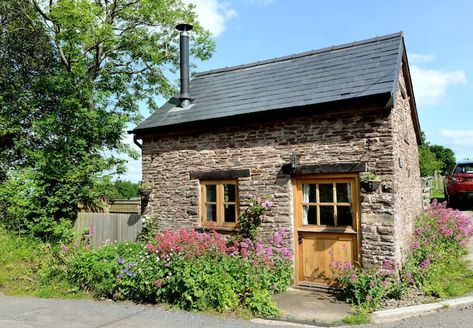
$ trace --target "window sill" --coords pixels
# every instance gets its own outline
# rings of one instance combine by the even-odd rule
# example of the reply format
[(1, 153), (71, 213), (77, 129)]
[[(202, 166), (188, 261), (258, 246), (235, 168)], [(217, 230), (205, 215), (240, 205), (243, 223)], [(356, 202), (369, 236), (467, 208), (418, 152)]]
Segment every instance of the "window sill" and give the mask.
[(230, 227), (232, 226), (218, 226), (210, 227), (205, 225), (201, 225), (196, 228), (197, 229), (205, 231), (210, 231), (214, 230), (218, 232), (237, 232), (240, 230), (238, 226)]

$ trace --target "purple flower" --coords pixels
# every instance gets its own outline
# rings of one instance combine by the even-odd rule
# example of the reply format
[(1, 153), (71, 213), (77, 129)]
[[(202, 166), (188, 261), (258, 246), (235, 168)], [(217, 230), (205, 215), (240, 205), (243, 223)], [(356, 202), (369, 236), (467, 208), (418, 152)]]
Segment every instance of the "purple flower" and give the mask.
[(69, 247), (64, 244), (61, 244), (60, 246), (61, 250), (65, 253), (68, 253), (69, 251)]
[(279, 231), (275, 233), (273, 237), (273, 242), (275, 245), (279, 245), (281, 242), (283, 238), (281, 234), (280, 235)]
[(273, 203), (271, 201), (267, 200), (265, 200), (262, 204), (262, 206), (266, 209), (270, 209), (273, 205)]
[(256, 249), (256, 256), (261, 256), (261, 255), (263, 251), (263, 244), (259, 239), (256, 244), (255, 251)]
[(288, 249), (284, 247), (279, 250), (279, 254), (285, 259), (289, 259), (292, 258), (292, 254), (291, 250)]
[(135, 276), (136, 278), (136, 273), (132, 272), (127, 272), (128, 277), (134, 278)]
[(123, 257), (122, 259), (119, 255), (118, 257), (117, 262), (119, 264), (123, 264), (124, 262)]
[(425, 269), (431, 264), (430, 259), (431, 258), (428, 258), (424, 260), (419, 266), (423, 269)]
[(128, 269), (133, 267), (138, 263), (134, 262), (129, 262), (127, 265), (127, 267)]
[(346, 262), (345, 265), (345, 270), (352, 270), (353, 268), (352, 264), (350, 262)]
[(351, 281), (354, 282), (356, 282), (358, 279), (358, 277), (356, 273), (353, 273), (351, 277)]
[(382, 284), (383, 289), (386, 289), (388, 285), (388, 281), (386, 280), (384, 280)]
[(267, 247), (265, 253), (267, 257), (268, 257), (272, 256), (273, 252), (272, 248), (271, 247)]

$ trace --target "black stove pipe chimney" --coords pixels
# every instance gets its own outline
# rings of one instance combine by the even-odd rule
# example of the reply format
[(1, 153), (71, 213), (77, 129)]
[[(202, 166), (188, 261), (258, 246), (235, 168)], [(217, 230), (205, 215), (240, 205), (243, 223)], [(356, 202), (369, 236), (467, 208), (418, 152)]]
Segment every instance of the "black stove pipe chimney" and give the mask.
[(189, 66), (189, 36), (188, 31), (192, 30), (193, 26), (189, 24), (182, 23), (177, 25), (176, 29), (180, 31), (180, 90), (181, 90), (179, 99), (180, 101), (180, 107), (184, 108), (190, 105), (191, 101), (190, 91)]

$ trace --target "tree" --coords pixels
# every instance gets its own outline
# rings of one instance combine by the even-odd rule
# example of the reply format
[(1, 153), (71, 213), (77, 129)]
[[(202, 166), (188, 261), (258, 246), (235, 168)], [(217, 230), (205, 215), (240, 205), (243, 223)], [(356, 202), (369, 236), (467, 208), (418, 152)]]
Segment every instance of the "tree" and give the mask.
[(424, 132), (422, 130), (421, 135), (421, 146), (419, 146), (419, 160), (421, 176), (429, 176), (433, 175), (435, 171), (441, 170), (445, 172), (451, 172), (453, 169), (456, 163), (454, 152), (449, 148), (439, 145), (431, 145), (427, 140)]
[[(197, 22), (192, 6), (185, 5), (179, 0), (3, 0), (0, 5), (1, 36), (0, 45), (0, 62), (8, 64), (0, 68), (0, 132), (2, 137), (0, 152), (0, 171), (6, 180), (0, 188), (0, 199), (10, 222), (15, 218), (29, 230), (33, 221), (40, 232), (55, 231), (55, 225), (63, 219), (75, 219), (79, 202), (91, 206), (103, 197), (110, 185), (110, 179), (103, 172), (120, 173), (124, 170), (124, 160), (107, 154), (125, 152), (133, 156), (137, 155), (121, 142), (126, 125), (141, 119), (138, 108), (139, 103), (146, 102), (150, 108), (156, 109), (155, 99), (158, 94), (170, 95), (174, 88), (168, 77), (177, 67), (179, 54), (175, 24), (181, 20), (195, 25), (193, 54), (202, 61), (211, 55), (214, 45), (207, 32)], [(28, 198), (27, 212), (18, 208), (15, 194)]]
[(456, 164), (456, 160), (454, 152), (449, 148), (439, 145), (430, 145), (430, 149), (433, 154), (434, 154), (436, 159), (441, 162), (441, 165), (440, 170), (441, 170), (447, 173), (451, 173), (453, 170)]
[(130, 181), (124, 181), (118, 180), (116, 181), (115, 181), (112, 187), (110, 192), (108, 192), (107, 196), (111, 199), (129, 199), (137, 197), (139, 197), (139, 185)]
[(429, 176), (433, 176), (434, 172), (440, 169), (442, 165), (442, 163), (436, 159), (435, 154), (430, 150), (430, 146), (428, 144), (424, 144), (419, 147), (419, 162), (420, 174), (422, 177)]

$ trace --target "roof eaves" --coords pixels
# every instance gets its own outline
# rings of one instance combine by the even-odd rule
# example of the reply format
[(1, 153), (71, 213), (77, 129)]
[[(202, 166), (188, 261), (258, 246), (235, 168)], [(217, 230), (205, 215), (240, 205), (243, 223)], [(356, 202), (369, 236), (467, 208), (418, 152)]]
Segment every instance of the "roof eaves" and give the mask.
[(184, 127), (189, 128), (201, 123), (210, 122), (231, 122), (236, 119), (243, 117), (252, 117), (256, 115), (264, 115), (269, 111), (282, 113), (289, 108), (300, 110), (311, 108), (313, 106), (333, 106), (339, 104), (345, 104), (355, 102), (365, 101), (367, 99), (371, 99), (375, 102), (381, 104), (386, 104), (387, 99), (391, 97), (390, 92), (383, 92), (379, 93), (361, 96), (353, 98), (342, 99), (308, 105), (292, 107), (283, 107), (271, 109), (263, 111), (248, 113), (242, 113), (229, 116), (200, 119), (190, 121), (175, 123), (168, 125), (149, 126), (143, 127), (137, 127), (126, 132), (130, 134), (143, 134), (155, 131)]

